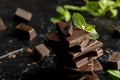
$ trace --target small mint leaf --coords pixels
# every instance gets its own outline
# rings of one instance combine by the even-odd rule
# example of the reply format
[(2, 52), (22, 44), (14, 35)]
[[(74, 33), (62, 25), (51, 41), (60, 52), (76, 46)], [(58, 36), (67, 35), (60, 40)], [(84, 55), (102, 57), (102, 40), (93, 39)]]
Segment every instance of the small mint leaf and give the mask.
[(86, 25), (86, 22), (84, 18), (81, 14), (77, 13), (73, 13), (72, 18), (73, 24), (79, 29), (84, 29)]
[(71, 15), (69, 11), (67, 10), (64, 11), (65, 22), (66, 22), (70, 21), (71, 17)]
[(66, 14), (65, 13), (65, 11), (63, 7), (61, 6), (57, 6), (56, 11), (57, 12), (62, 15)]
[(114, 77), (118, 77), (116, 78), (120, 79), (120, 71), (118, 70), (107, 70), (108, 73)]
[(89, 32), (91, 35), (91, 39), (95, 40), (99, 38), (99, 36), (95, 29), (95, 28), (91, 30), (93, 31)]
[(58, 17), (53, 17), (49, 19), (51, 20), (50, 21), (54, 24), (61, 21), (62, 19)]
[(95, 25), (89, 25), (89, 26), (85, 28), (86, 33), (87, 32), (91, 32), (95, 27)]

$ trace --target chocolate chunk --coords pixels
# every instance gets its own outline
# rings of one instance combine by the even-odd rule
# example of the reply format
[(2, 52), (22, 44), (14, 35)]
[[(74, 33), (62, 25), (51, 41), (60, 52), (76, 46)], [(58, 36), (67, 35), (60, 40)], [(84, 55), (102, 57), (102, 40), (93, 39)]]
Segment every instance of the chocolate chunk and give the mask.
[(115, 52), (117, 53), (113, 53), (113, 54), (110, 58), (109, 56), (108, 63), (108, 68), (111, 69), (118, 69), (119, 71), (120, 67), (120, 52)]
[(90, 41), (83, 51), (79, 53), (80, 52), (76, 53), (71, 53), (74, 54), (74, 58), (76, 58), (90, 51), (94, 50), (98, 48), (101, 48), (103, 45), (103, 43), (99, 41), (95, 40), (97, 41)]
[(34, 51), (35, 54), (40, 55), (38, 56), (42, 59), (45, 59), (43, 58), (50, 55), (50, 50), (46, 47), (48, 46), (46, 46), (42, 43), (37, 45), (36, 44)]
[(99, 80), (99, 76), (98, 78), (97, 74), (93, 74), (95, 75), (88, 75), (84, 76), (87, 77), (83, 80)]
[[(92, 74), (92, 70), (94, 72), (98, 71), (102, 71), (103, 69), (102, 65), (101, 65), (97, 59), (96, 59), (92, 61), (83, 66), (78, 68), (79, 69), (75, 69), (76, 71), (85, 72), (91, 72)], [(93, 63), (92, 64), (92, 62), (93, 62)]]
[(6, 27), (2, 18), (0, 18), (0, 30), (5, 30), (6, 28)]
[(79, 57), (75, 59), (74, 60), (75, 64), (77, 68), (81, 67), (89, 62), (90, 62), (95, 59), (103, 55), (103, 52), (99, 52), (101, 53), (98, 53), (98, 56), (90, 57), (88, 55), (88, 57), (85, 55), (89, 53), (84, 54), (84, 55)]
[[(90, 40), (88, 44), (84, 47), (85, 48), (81, 50), (80, 47), (78, 47), (79, 49), (75, 51), (71, 50), (71, 47), (69, 52), (68, 50), (67, 53), (71, 55), (73, 59), (74, 59), (89, 52), (92, 53), (89, 51), (91, 51), (95, 53), (96, 54), (96, 50), (97, 48), (101, 48), (103, 45), (103, 43), (99, 41), (95, 40), (94, 42), (94, 40)], [(95, 52), (94, 52), (94, 51), (95, 51)]]
[(73, 27), (72, 22), (69, 22), (66, 27), (65, 30), (65, 36), (72, 36), (73, 32)]
[(69, 48), (74, 46), (80, 43), (83, 43), (81, 42), (87, 39), (89, 39), (90, 36), (88, 32), (87, 34), (86, 32), (82, 30), (76, 29), (73, 28), (72, 36), (65, 37), (67, 36), (63, 35), (65, 34), (65, 29), (67, 25), (67, 24), (63, 22), (60, 22), (56, 25), (58, 25), (57, 28), (56, 28), (58, 33), (60, 37), (64, 42), (66, 45), (66, 46), (70, 47)]
[(32, 13), (30, 13), (30, 12), (25, 10), (21, 8), (17, 8), (16, 13), (15, 11), (15, 16), (13, 17), (16, 17), (20, 19), (22, 19), (26, 21), (31, 21), (32, 17)]
[(61, 40), (55, 31), (54, 33), (52, 33), (48, 36), (48, 40), (54, 41), (58, 42), (61, 41)]
[(37, 35), (37, 34), (34, 28), (30, 26), (23, 23), (20, 23), (20, 24), (16, 26), (16, 30), (15, 33), (16, 37), (17, 37), (22, 40), (30, 40), (30, 41), (34, 39)]

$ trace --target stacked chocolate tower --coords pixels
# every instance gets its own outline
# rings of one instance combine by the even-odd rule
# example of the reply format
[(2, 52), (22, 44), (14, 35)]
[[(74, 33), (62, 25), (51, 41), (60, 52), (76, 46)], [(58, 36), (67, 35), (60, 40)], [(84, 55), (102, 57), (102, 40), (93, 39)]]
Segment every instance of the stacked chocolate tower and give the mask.
[[(101, 41), (95, 40), (90, 39), (90, 34), (82, 30), (78, 29), (74, 26), (73, 26), (71, 22), (67, 23), (63, 22), (59, 22), (58, 24), (57, 22), (56, 32), (55, 32), (50, 35), (49, 36), (46, 44), (52, 48), (53, 53), (55, 53), (57, 54), (56, 61), (57, 67), (60, 67), (72, 70), (77, 71), (84, 74), (89, 74), (89, 73), (93, 75), (91, 76), (92, 75), (84, 77), (85, 79), (89, 80), (91, 78), (93, 80), (99, 80), (97, 76), (96, 74), (95, 76), (96, 71), (104, 70), (102, 66), (97, 59), (99, 57), (103, 55), (103, 51), (102, 49), (103, 43)], [(91, 77), (88, 79), (86, 78)]]

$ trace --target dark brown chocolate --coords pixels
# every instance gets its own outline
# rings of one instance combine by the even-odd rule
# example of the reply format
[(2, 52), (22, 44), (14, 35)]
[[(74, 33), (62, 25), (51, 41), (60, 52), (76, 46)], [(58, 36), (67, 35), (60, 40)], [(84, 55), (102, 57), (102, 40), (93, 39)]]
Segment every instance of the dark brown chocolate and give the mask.
[(65, 36), (72, 36), (73, 32), (73, 27), (72, 22), (68, 22), (68, 23), (65, 29)]
[(30, 41), (34, 39), (37, 35), (37, 34), (34, 28), (30, 26), (23, 23), (21, 23), (17, 25), (16, 28), (15, 34), (16, 36), (17, 37), (22, 40), (30, 40)]
[(95, 75), (88, 75), (84, 76), (87, 77), (83, 80), (99, 80), (99, 76), (98, 78), (97, 74), (93, 74)]
[(77, 68), (81, 67), (89, 62), (90, 62), (95, 59), (103, 55), (103, 52), (97, 53), (98, 55), (99, 56), (94, 56), (90, 57), (89, 55), (88, 57), (85, 55), (89, 53), (84, 54), (84, 55), (79, 57), (75, 59), (74, 60), (75, 63)]
[(36, 45), (34, 49), (34, 53), (40, 56), (41, 59), (45, 59), (43, 58), (50, 55), (50, 50), (42, 43), (37, 45)]
[[(79, 49), (75, 51), (73, 51), (72, 52), (71, 47), (69, 51), (66, 52), (71, 55), (73, 59), (74, 59), (87, 53), (91, 53), (91, 51), (94, 53), (95, 53), (95, 54), (90, 54), (92, 56), (94, 56), (96, 54), (96, 56), (97, 54), (96, 53), (96, 49), (101, 48), (103, 45), (103, 43), (99, 41), (95, 40), (95, 41), (90, 40), (88, 44), (86, 45), (85, 43), (86, 47), (85, 45), (84, 49), (80, 50), (82, 49), (79, 47), (78, 46)], [(82, 47), (83, 46), (79, 45), (80, 46)]]
[[(103, 43), (99, 41), (95, 40), (97, 41), (90, 41), (90, 42), (85, 48), (82, 52), (74, 53), (72, 53), (74, 57), (75, 58), (76, 58), (82, 55), (88, 53), (86, 52), (92, 51), (98, 48), (101, 48), (103, 45)], [(92, 42), (92, 43), (91, 44), (91, 42)]]
[(89, 33), (86, 32), (82, 30), (73, 28), (72, 36), (65, 37), (67, 36), (63, 35), (65, 34), (65, 29), (67, 25), (67, 24), (63, 22), (60, 22), (56, 25), (58, 25), (57, 28), (56, 28), (58, 33), (60, 37), (64, 42), (66, 45), (66, 46), (70, 47), (69, 48), (81, 43), (85, 40), (90, 38), (90, 37)]
[[(102, 65), (101, 65), (97, 59), (94, 59), (94, 60), (81, 67), (77, 69), (74, 69), (81, 72), (91, 72), (92, 74), (92, 70), (94, 72), (98, 71), (102, 71), (103, 69)], [(93, 63), (92, 64), (92, 62), (93, 62)]]
[(21, 8), (17, 8), (16, 13), (15, 11), (15, 16), (16, 16), (22, 19), (27, 21), (31, 21), (32, 17), (32, 13), (30, 13), (30, 12), (25, 10)]
[(0, 30), (5, 30), (6, 28), (6, 27), (2, 18), (0, 18)]
[(111, 69), (118, 69), (119, 71), (120, 67), (120, 52), (115, 52), (117, 53), (113, 53), (113, 54), (110, 58), (109, 56), (108, 63), (108, 68)]

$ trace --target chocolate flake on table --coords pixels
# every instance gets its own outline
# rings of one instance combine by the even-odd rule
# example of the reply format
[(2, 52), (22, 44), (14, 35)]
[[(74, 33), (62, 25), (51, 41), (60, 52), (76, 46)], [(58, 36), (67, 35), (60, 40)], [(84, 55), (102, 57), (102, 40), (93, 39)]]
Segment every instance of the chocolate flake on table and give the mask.
[(34, 49), (34, 53), (38, 55), (40, 58), (40, 59), (44, 59), (46, 57), (50, 55), (50, 51), (45, 44), (41, 43), (41, 44), (36, 45)]
[(0, 18), (0, 30), (5, 30), (6, 28), (6, 27), (2, 18)]
[(115, 54), (114, 52), (112, 56), (108, 58), (108, 65), (107, 65), (109, 69), (115, 69), (119, 70), (120, 68), (120, 52), (115, 52)]
[(15, 36), (21, 40), (30, 40), (30, 41), (34, 39), (37, 35), (37, 34), (34, 28), (29, 25), (23, 24), (25, 23), (21, 23), (16, 26)]
[(14, 19), (15, 17), (17, 21), (18, 17), (20, 20), (31, 21), (32, 17), (32, 13), (21, 8), (17, 8), (16, 13), (15, 11)]

